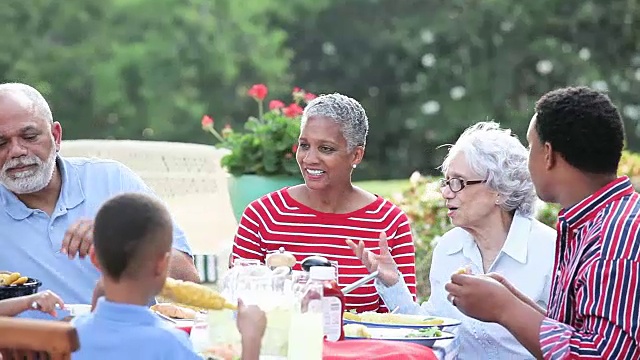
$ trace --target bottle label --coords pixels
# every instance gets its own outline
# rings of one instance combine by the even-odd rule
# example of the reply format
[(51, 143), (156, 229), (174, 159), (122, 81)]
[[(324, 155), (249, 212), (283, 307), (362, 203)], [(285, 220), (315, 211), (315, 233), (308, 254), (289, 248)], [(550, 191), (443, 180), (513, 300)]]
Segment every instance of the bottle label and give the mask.
[(342, 330), (342, 304), (339, 298), (331, 296), (327, 297), (323, 297), (322, 301), (324, 322), (324, 332), (326, 336), (328, 341), (337, 341), (340, 339)]

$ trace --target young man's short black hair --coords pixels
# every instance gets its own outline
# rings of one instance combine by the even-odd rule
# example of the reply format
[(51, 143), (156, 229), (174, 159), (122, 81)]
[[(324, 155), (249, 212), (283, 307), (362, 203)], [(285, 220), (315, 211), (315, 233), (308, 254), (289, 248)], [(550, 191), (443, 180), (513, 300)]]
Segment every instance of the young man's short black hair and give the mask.
[(165, 236), (166, 232), (172, 233), (172, 225), (170, 217), (164, 205), (157, 200), (147, 195), (135, 193), (127, 193), (113, 197), (103, 204), (96, 216), (94, 224), (94, 246), (96, 255), (104, 274), (115, 280), (119, 280), (123, 275), (137, 267), (136, 261), (145, 261), (142, 256), (144, 251), (151, 251), (155, 248), (162, 247), (170, 248), (170, 242), (166, 244)]
[(536, 103), (536, 131), (542, 143), (549, 142), (554, 150), (561, 154), (570, 165), (584, 172), (596, 174), (616, 174), (624, 143), (624, 126), (618, 110), (607, 95), (586, 87), (568, 87), (552, 91), (542, 96)]

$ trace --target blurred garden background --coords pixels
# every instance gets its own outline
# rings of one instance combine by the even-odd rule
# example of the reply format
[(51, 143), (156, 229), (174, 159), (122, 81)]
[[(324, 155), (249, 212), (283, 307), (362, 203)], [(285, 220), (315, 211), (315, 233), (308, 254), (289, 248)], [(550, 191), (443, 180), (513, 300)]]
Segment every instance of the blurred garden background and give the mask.
[[(425, 285), (432, 240), (449, 227), (436, 190), (428, 188), (446, 149), (437, 146), (454, 142), (463, 129), (477, 121), (492, 119), (513, 130), (523, 140), (536, 98), (555, 87), (584, 84), (608, 92), (624, 117), (627, 133), (627, 151), (620, 172), (638, 178), (640, 167), (635, 151), (640, 151), (640, 4), (633, 0), (548, 0), (526, 1), (494, 0), (348, 0), (65, 0), (0, 1), (0, 82), (23, 82), (38, 88), (50, 102), (55, 119), (63, 124), (65, 139), (129, 139), (214, 144), (211, 134), (202, 131), (201, 117), (208, 113), (218, 125), (241, 130), (248, 116), (256, 114), (255, 101), (245, 94), (257, 82), (268, 86), (270, 99), (289, 99), (294, 86), (315, 94), (341, 92), (361, 101), (369, 116), (370, 130), (365, 159), (353, 176), (364, 187), (401, 204), (413, 220), (420, 261), (421, 285)], [(553, 226), (554, 214), (542, 211), (541, 215)], [(428, 286), (421, 289), (421, 295), (428, 295)]]

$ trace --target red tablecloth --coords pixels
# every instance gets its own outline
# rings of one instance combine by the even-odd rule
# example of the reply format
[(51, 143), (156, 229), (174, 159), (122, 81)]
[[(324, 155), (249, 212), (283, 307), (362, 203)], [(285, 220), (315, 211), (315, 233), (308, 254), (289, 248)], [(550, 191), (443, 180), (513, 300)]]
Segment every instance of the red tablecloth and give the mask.
[[(335, 342), (325, 340), (323, 348), (323, 360), (391, 360), (438, 360), (438, 358), (430, 348), (420, 345), (412, 343), (395, 341), (375, 340), (346, 340)], [(184, 326), (178, 328), (188, 333), (191, 331), (191, 327)]]
[(323, 360), (347, 360), (351, 359), (358, 360), (381, 360), (385, 359), (394, 360), (439, 360), (430, 348), (418, 344), (395, 341), (371, 340), (345, 340), (343, 341), (333, 342), (325, 341), (323, 353)]

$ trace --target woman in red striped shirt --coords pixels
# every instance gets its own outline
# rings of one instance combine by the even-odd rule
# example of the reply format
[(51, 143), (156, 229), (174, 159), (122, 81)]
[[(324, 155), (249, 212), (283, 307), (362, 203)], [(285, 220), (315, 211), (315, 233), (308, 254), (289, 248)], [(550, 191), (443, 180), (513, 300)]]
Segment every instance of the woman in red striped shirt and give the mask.
[[(364, 109), (356, 100), (340, 94), (322, 95), (307, 104), (301, 120), (301, 130), (296, 158), (305, 183), (297, 186), (284, 188), (266, 195), (248, 205), (243, 214), (234, 241), (232, 258), (255, 259), (264, 262), (266, 255), (282, 247), (296, 257), (297, 263), (294, 269), (300, 271), (300, 262), (309, 255), (319, 255), (338, 263), (338, 282), (341, 287), (349, 285), (369, 273), (354, 254), (346, 243), (347, 239), (362, 240), (366, 248), (379, 254), (379, 238), (381, 231), (386, 235), (391, 253), (410, 290), (415, 299), (415, 254), (409, 219), (399, 207), (380, 197), (353, 185), (351, 181), (352, 172), (363, 159), (368, 131), (368, 119)], [(345, 296), (347, 310), (388, 312), (388, 310), (378, 295), (373, 280)]]

